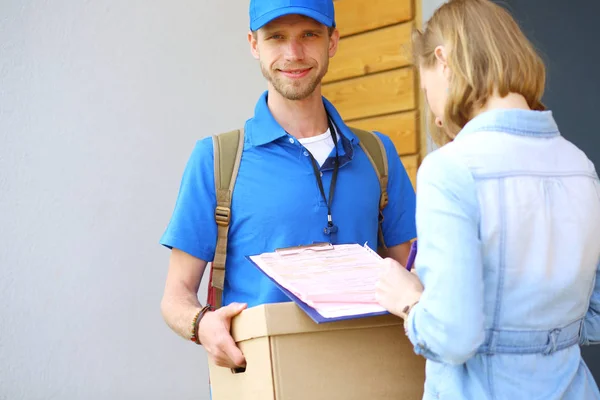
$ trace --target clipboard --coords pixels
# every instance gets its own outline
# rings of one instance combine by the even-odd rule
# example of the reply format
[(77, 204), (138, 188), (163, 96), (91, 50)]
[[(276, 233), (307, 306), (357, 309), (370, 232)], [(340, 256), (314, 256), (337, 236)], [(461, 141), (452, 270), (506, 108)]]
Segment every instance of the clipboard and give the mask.
[[(306, 303), (263, 270), (250, 256), (244, 257), (274, 284), (280, 290), (292, 301), (298, 305), (312, 320), (318, 324), (346, 320), (356, 319), (389, 314), (386, 310), (357, 314), (346, 315), (333, 317), (328, 318), (320, 314), (318, 310)], [(315, 243), (307, 245), (296, 246), (276, 249), (274, 253), (284, 258), (288, 256), (297, 255), (306, 252), (325, 252), (335, 250), (335, 246), (330, 243), (324, 243)], [(363, 248), (380, 258), (378, 254), (368, 247), (365, 242)]]
[(275, 253), (283, 256), (296, 255), (306, 251), (313, 251), (317, 252), (326, 251), (330, 251), (334, 249), (333, 243), (325, 242), (319, 242), (308, 245), (304, 245), (281, 248), (275, 249)]
[(246, 257), (247, 260), (272, 282), (293, 302), (301, 308), (315, 323), (319, 324), (323, 323), (355, 319), (374, 316), (390, 314), (387, 311), (381, 312), (344, 316), (332, 318), (327, 318), (323, 316), (315, 309), (301, 300), (271, 277), (263, 272), (257, 264), (248, 257)]

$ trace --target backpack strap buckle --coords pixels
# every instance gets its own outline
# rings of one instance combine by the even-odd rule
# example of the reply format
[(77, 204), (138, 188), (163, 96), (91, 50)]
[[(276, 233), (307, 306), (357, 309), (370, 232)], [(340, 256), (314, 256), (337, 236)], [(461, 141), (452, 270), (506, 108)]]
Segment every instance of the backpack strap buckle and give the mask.
[(217, 225), (222, 226), (228, 226), (230, 222), (231, 216), (231, 210), (229, 207), (221, 206), (217, 206), (215, 209), (215, 218)]
[(388, 177), (383, 175), (380, 179), (381, 188), (380, 199), (379, 207), (382, 212), (388, 204), (389, 200), (388, 192), (387, 191)]

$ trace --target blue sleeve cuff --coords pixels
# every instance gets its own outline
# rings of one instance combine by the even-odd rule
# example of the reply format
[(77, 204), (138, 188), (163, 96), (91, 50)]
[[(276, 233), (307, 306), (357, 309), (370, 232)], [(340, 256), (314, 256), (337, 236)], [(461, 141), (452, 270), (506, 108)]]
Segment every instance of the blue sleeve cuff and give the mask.
[(416, 229), (411, 230), (407, 230), (402, 232), (395, 233), (392, 235), (388, 235), (384, 237), (386, 246), (391, 247), (405, 243), (417, 238)]
[(159, 243), (165, 247), (172, 250), (174, 248), (180, 250), (197, 258), (203, 260), (207, 262), (211, 262), (214, 258), (214, 252), (207, 248), (207, 249), (198, 248), (198, 246), (195, 246), (188, 241), (180, 239), (171, 235), (165, 234), (161, 239)]

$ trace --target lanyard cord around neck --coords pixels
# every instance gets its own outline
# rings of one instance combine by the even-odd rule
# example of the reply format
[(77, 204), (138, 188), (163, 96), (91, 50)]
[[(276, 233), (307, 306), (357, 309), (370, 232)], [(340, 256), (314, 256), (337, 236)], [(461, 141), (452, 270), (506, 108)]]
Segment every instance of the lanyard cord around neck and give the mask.
[(320, 169), (313, 155), (309, 152), (314, 172), (319, 188), (321, 195), (327, 206), (328, 215), (327, 216), (327, 225), (324, 229), (324, 233), (328, 235), (337, 232), (338, 228), (333, 222), (331, 208), (333, 200), (339, 167), (339, 157), (337, 143), (337, 135), (332, 122), (330, 118), (328, 117), (329, 128), (335, 149), (335, 156), (333, 172), (328, 198), (326, 197), (321, 177)]

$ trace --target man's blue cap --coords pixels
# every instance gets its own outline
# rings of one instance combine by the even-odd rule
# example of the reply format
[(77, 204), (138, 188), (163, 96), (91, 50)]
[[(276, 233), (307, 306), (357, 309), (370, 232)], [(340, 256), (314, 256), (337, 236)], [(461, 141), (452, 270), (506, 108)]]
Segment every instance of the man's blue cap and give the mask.
[(333, 0), (251, 0), (249, 9), (250, 19), (250, 31), (256, 31), (274, 19), (287, 15), (294, 14), (304, 15), (313, 19), (328, 27), (335, 27), (335, 21)]

